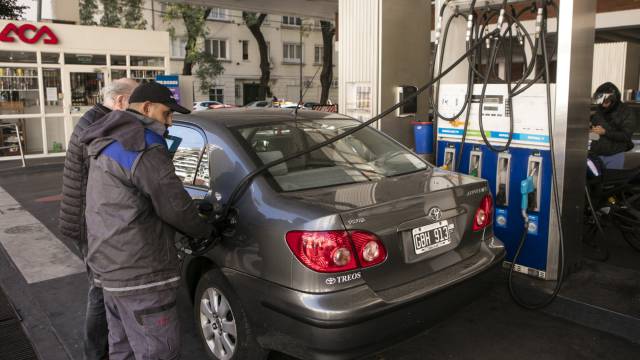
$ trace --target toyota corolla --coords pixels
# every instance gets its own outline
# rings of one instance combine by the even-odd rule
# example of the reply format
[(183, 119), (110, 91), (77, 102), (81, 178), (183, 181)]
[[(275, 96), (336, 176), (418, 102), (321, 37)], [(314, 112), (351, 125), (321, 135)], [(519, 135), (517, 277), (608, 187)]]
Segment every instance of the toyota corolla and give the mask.
[[(254, 180), (229, 212), (229, 225), (222, 243), (201, 256), (187, 256), (183, 263), (183, 276), (194, 302), (194, 319), (203, 345), (212, 359), (261, 359), (272, 349), (306, 359), (349, 359), (373, 352), (395, 341), (415, 336), (476, 296), (487, 277), (494, 276), (505, 254), (503, 244), (495, 237), (492, 227), (493, 204), (486, 180), (435, 168), (394, 140), (371, 127), (367, 127), (336, 142), (272, 167)], [(177, 117), (171, 131), (176, 171), (193, 197), (213, 202), (217, 211), (245, 176), (263, 165), (318, 144), (360, 124), (357, 120), (342, 115), (302, 110), (297, 113), (281, 109), (226, 109)]]

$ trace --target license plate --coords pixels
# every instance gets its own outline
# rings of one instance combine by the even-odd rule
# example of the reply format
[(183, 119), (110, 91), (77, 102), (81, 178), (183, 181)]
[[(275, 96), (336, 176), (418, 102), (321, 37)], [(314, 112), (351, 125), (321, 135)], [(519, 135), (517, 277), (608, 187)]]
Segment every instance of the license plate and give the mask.
[(449, 225), (447, 219), (436, 223), (412, 229), (412, 235), (415, 253), (420, 254), (445, 246), (451, 243), (451, 233), (453, 229), (453, 224)]

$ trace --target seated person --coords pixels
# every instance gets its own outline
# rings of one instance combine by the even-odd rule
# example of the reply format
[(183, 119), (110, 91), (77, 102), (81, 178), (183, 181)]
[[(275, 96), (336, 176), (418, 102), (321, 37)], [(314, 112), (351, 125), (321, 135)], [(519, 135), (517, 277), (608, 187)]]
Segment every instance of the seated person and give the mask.
[(621, 100), (621, 96), (620, 92), (616, 86), (609, 81), (599, 86), (593, 96), (593, 102), (598, 105), (596, 110), (591, 119), (590, 138), (595, 139), (591, 142), (590, 151), (590, 155), (599, 156), (607, 169), (624, 169), (624, 152), (631, 150), (634, 146), (632, 139), (632, 135), (636, 127), (636, 121), (634, 112), (625, 104)]

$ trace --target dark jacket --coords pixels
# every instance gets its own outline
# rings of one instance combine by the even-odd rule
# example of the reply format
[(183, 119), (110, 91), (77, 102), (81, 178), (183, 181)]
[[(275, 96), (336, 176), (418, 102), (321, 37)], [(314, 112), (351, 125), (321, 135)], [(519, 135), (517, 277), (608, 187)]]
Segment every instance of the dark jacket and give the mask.
[(84, 211), (85, 211), (86, 187), (89, 165), (86, 146), (79, 140), (86, 128), (90, 126), (102, 118), (112, 110), (100, 104), (98, 104), (84, 114), (80, 119), (73, 131), (67, 149), (63, 172), (62, 195), (59, 216), (59, 229), (62, 235), (72, 241), (77, 247), (85, 258), (87, 251), (87, 242)]
[(95, 283), (114, 295), (124, 295), (154, 291), (179, 286), (179, 273), (175, 244), (175, 229), (194, 238), (202, 239), (209, 237), (213, 229), (198, 213), (197, 207), (183, 187), (181, 180), (177, 176), (163, 137), (164, 125), (143, 116), (129, 111), (113, 111), (94, 126), (89, 127), (81, 140), (88, 145), (88, 154), (91, 158), (87, 188), (86, 217), (88, 241), (87, 264), (95, 274)]
[(599, 105), (591, 120), (591, 126), (602, 126), (605, 130), (605, 134), (600, 136), (599, 140), (596, 140), (591, 143), (590, 153), (593, 155), (608, 156), (628, 151), (634, 147), (632, 140), (632, 136), (637, 127), (635, 114), (633, 110), (620, 101), (621, 95), (618, 89), (612, 83), (605, 83), (598, 89), (606, 87), (610, 91), (614, 93), (612, 105), (607, 110)]

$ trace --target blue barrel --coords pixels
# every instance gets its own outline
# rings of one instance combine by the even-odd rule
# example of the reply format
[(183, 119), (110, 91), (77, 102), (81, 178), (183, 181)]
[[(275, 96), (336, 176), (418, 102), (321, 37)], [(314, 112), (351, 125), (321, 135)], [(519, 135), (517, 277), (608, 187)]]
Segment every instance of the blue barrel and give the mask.
[(433, 122), (413, 122), (414, 130), (415, 148), (415, 152), (419, 154), (433, 154)]

